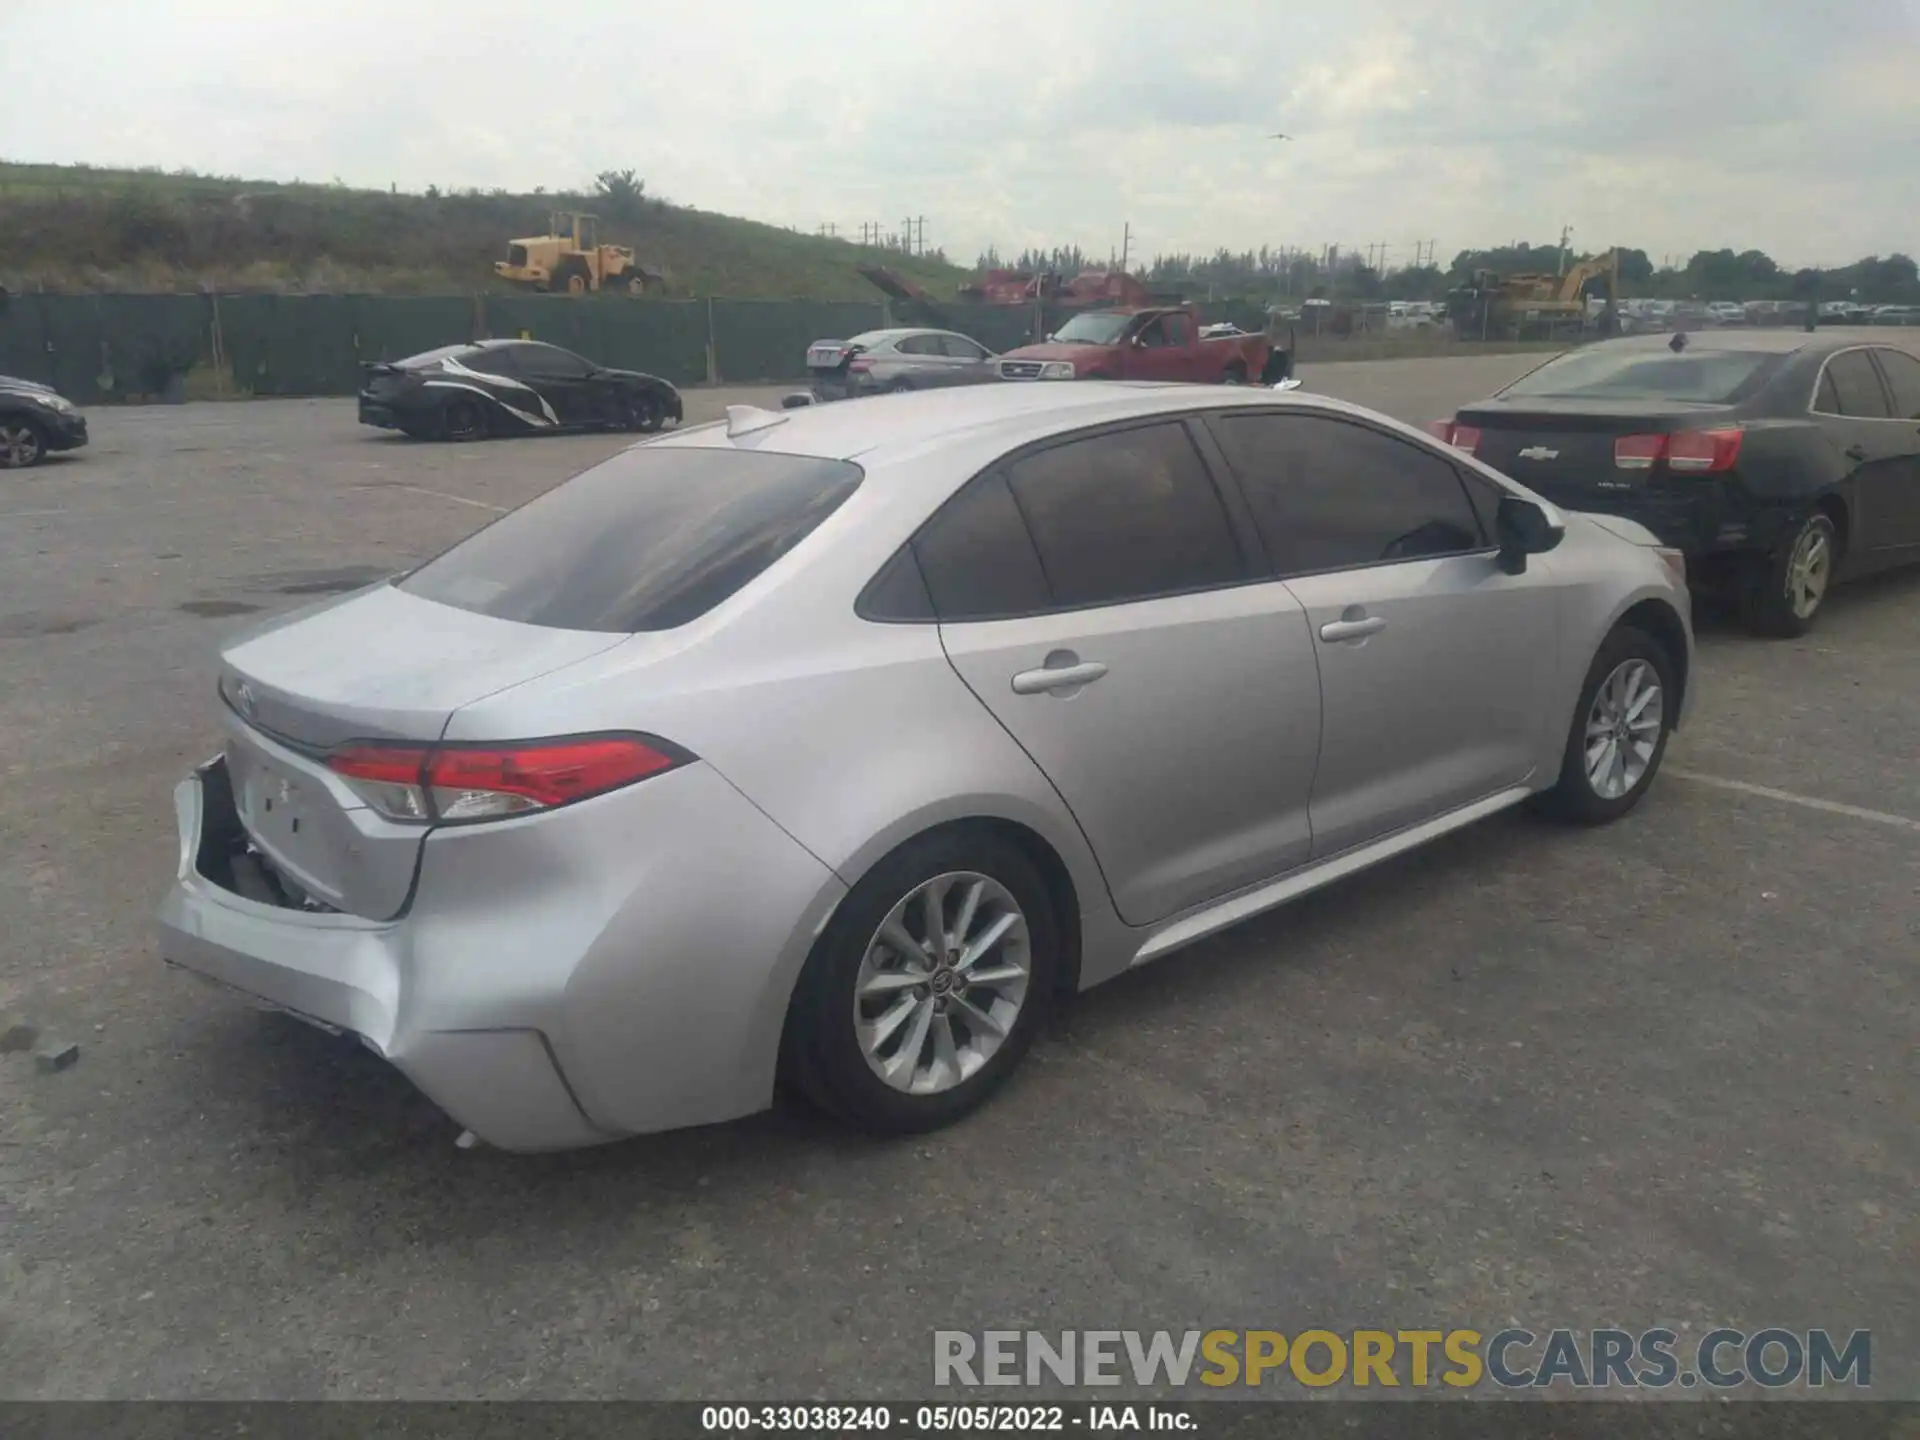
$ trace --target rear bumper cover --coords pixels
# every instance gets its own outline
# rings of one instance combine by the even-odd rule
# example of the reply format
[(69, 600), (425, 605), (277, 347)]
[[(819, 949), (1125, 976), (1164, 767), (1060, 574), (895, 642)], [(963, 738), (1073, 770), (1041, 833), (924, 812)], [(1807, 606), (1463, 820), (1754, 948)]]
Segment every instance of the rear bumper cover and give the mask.
[(1642, 524), (1666, 545), (1683, 552), (1692, 561), (1748, 552), (1769, 553), (1780, 539), (1791, 513), (1786, 506), (1756, 505), (1711, 482), (1694, 481), (1684, 489), (1640, 488), (1616, 491), (1595, 490), (1561, 491), (1535, 486), (1544, 497), (1569, 510), (1617, 516)]
[(631, 1134), (736, 1118), (769, 1104), (787, 999), (813, 938), (846, 888), (706, 765), (695, 765), (560, 812), (430, 835), (410, 908), (391, 922), (254, 902), (221, 883), (206, 847), (225, 828), (207, 807), (230, 802), (218, 758), (182, 781), (174, 797), (180, 850), (176, 878), (159, 911), (159, 950), (168, 964), (327, 1029), (354, 1035), (401, 1071), (455, 1121), (498, 1149), (534, 1151), (583, 1147)]

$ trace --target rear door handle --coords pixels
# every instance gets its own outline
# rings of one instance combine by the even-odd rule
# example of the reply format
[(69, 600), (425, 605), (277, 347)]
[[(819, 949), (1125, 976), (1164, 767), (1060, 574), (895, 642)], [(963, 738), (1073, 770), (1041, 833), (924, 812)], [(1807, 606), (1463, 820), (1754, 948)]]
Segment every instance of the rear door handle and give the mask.
[(1335, 643), (1363, 639), (1378, 633), (1386, 628), (1386, 619), (1381, 616), (1370, 616), (1362, 618), (1346, 619), (1329, 622), (1320, 626), (1319, 635), (1324, 642)]
[(1855, 444), (1847, 447), (1844, 452), (1845, 456), (1857, 463), (1866, 462), (1870, 453), (1861, 445)]
[(1086, 662), (1031, 670), (1016, 674), (1012, 680), (1013, 692), (1022, 695), (1031, 695), (1078, 688), (1101, 678), (1108, 673), (1108, 666), (1097, 662)]

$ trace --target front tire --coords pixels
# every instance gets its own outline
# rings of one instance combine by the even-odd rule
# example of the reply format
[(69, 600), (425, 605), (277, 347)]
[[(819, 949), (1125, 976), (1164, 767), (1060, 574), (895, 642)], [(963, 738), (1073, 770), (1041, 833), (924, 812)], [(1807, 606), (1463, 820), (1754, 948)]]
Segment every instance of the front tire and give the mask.
[(44, 436), (32, 421), (22, 418), (0, 419), (0, 469), (23, 469), (40, 464), (48, 453)]
[(657, 397), (642, 393), (623, 397), (620, 414), (620, 428), (634, 433), (652, 433), (661, 429), (665, 422), (664, 412)]
[(1678, 708), (1673, 659), (1654, 638), (1632, 627), (1617, 627), (1599, 647), (1580, 692), (1556, 785), (1536, 798), (1538, 808), (1563, 819), (1586, 825), (1608, 824), (1632, 810), (1647, 793), (1660, 766)]
[(1016, 847), (988, 832), (954, 828), (913, 840), (876, 865), (849, 893), (807, 960), (790, 1007), (785, 1047), (789, 1074), (815, 1103), (861, 1129), (884, 1134), (925, 1132), (950, 1124), (981, 1104), (1011, 1075), (1043, 1022), (1060, 972), (1061, 931), (1047, 886), (1029, 859)]
[(1818, 616), (1831, 585), (1839, 551), (1837, 529), (1831, 517), (1818, 509), (1808, 514), (1773, 555), (1765, 559), (1745, 597), (1746, 622), (1753, 633), (1776, 638), (1796, 638), (1807, 633)]

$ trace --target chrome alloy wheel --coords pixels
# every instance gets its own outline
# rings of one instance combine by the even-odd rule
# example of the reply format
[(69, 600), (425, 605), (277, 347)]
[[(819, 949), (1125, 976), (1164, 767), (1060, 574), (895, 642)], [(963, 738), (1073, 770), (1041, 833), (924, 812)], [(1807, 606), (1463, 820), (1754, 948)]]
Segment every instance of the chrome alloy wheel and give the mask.
[(1821, 605), (1830, 581), (1833, 552), (1830, 533), (1823, 524), (1810, 524), (1800, 534), (1787, 566), (1787, 600), (1794, 616), (1803, 621), (1811, 618)]
[(1620, 799), (1633, 791), (1646, 777), (1661, 738), (1663, 717), (1663, 695), (1658, 673), (1646, 659), (1632, 658), (1618, 664), (1597, 689), (1587, 720), (1585, 735), (1585, 765), (1588, 782), (1596, 796), (1608, 800)]
[(986, 875), (963, 871), (940, 874), (922, 883), (894, 905), (869, 941), (855, 984), (853, 1017), (860, 1048), (870, 1068), (893, 1089), (912, 1094), (937, 1094), (964, 1082), (985, 1066), (1011, 1033), (1024, 1004), (1032, 971), (1029, 926), (1016, 900), (1004, 886)]

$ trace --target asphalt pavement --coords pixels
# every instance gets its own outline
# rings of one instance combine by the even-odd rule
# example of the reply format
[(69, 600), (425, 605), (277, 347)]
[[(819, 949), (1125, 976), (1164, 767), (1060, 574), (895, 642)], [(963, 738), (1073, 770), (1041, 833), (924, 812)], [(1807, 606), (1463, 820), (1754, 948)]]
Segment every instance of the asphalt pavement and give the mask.
[[(167, 973), (155, 955), (152, 915), (176, 862), (170, 787), (216, 746), (211, 666), (221, 638), (257, 617), (407, 565), (625, 444), (619, 436), (428, 446), (359, 429), (350, 403), (327, 400), (96, 411), (90, 450), (0, 484), (0, 1020), (23, 1015), (81, 1047), (72, 1068), (42, 1074), (23, 1053), (0, 1057), (0, 1397), (767, 1397), (914, 1395), (930, 1384), (933, 1330), (1590, 1326), (1871, 1328), (1878, 1397), (1919, 1397), (1917, 1001), (1920, 997), (1920, 574), (1843, 590), (1807, 640), (1765, 643), (1703, 617), (1698, 708), (1648, 802), (1619, 826), (1579, 832), (1508, 813), (1111, 984), (1072, 1005), (999, 1100), (947, 1134), (887, 1144), (848, 1136), (797, 1105), (733, 1125), (544, 1158), (455, 1149), (455, 1127), (370, 1054)], [(1537, 356), (1309, 367), (1307, 384), (1420, 423), (1488, 392)], [(692, 418), (705, 418), (762, 392), (690, 394)]]

